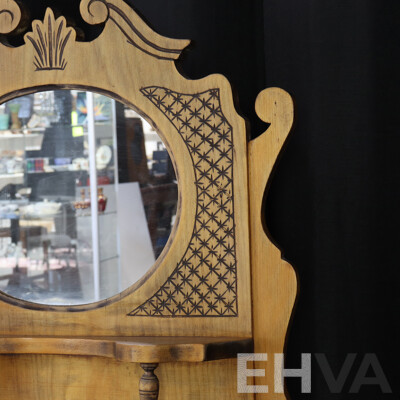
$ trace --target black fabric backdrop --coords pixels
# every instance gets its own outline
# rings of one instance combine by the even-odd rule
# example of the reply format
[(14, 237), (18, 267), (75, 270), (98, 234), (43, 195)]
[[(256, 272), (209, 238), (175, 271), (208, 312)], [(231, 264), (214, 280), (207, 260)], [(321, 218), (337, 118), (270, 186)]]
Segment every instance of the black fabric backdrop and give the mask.
[[(179, 67), (189, 78), (199, 78), (216, 71), (228, 77), (237, 91), (241, 112), (251, 121), (253, 138), (266, 127), (256, 118), (253, 105), (258, 92), (269, 85), (281, 87), (292, 93), (297, 105), (297, 122), (276, 171), (266, 202), (267, 224), (272, 235), (299, 274), (301, 289), (289, 339), (286, 367), (299, 368), (301, 353), (325, 353), (334, 373), (338, 373), (347, 353), (359, 353), (352, 371), (341, 394), (331, 394), (313, 357), (312, 394), (301, 394), (299, 379), (287, 379), (291, 399), (398, 399), (400, 394), (398, 358), (399, 354), (399, 295), (398, 228), (400, 223), (398, 154), (400, 145), (398, 99), (400, 63), (400, 2), (396, 0), (375, 1), (366, 0), (127, 0), (160, 34), (172, 37), (193, 39), (194, 43), (181, 62)], [(394, 394), (382, 394), (377, 385), (363, 387), (359, 394), (348, 394), (351, 383), (365, 353), (376, 353)], [(78, 1), (41, 1), (30, 2), (33, 16), (43, 18), (45, 4), (55, 6), (65, 15), (78, 15)]]

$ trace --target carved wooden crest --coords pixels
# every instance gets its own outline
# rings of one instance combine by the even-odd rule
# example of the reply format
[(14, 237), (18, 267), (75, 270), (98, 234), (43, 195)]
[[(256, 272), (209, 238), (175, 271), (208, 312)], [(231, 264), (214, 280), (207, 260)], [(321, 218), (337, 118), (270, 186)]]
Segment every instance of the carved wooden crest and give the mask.
[(74, 29), (66, 27), (66, 20), (62, 17), (55, 19), (54, 15), (51, 9), (47, 9), (44, 20), (43, 22), (37, 21), (33, 22), (33, 34), (26, 34), (26, 40), (31, 43), (35, 50), (34, 64), (36, 68), (36, 71), (55, 70), (63, 70), (67, 67), (67, 62), (64, 55), (65, 49), (70, 39), (74, 41)]

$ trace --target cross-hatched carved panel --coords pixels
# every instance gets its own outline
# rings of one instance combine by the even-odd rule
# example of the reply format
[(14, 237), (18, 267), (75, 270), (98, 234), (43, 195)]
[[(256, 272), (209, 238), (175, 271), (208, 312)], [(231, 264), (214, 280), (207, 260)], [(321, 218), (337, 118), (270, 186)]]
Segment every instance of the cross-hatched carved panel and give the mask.
[(168, 279), (154, 295), (128, 315), (132, 316), (189, 317), (233, 317), (238, 315), (237, 302), (237, 283), (233, 183), (233, 145), (232, 128), (226, 119), (221, 109), (219, 89), (212, 89), (198, 94), (183, 94), (161, 87), (148, 87), (140, 90), (150, 101), (162, 111), (175, 127), (187, 146), (193, 163), (197, 196), (195, 223), (192, 236), (186, 252)]

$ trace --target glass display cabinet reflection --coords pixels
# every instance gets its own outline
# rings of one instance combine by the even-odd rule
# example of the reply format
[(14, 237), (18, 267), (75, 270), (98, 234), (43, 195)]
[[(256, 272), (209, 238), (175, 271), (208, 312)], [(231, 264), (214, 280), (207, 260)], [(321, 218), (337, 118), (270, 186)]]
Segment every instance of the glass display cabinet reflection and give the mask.
[(166, 244), (175, 220), (177, 204), (177, 185), (173, 167), (164, 144), (150, 124), (134, 111), (108, 97), (94, 93), (75, 90), (57, 90), (37, 93), (20, 97), (1, 106), (0, 115), (1, 172), (0, 177), (0, 290), (16, 298), (43, 304), (59, 305), (87, 304), (111, 297), (126, 289), (142, 277), (153, 264)]

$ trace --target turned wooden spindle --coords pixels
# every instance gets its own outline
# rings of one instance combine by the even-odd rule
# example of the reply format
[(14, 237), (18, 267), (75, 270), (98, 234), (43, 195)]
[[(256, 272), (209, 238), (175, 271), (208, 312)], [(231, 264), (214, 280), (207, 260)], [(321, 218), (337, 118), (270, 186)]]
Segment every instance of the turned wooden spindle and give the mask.
[(158, 364), (153, 364), (141, 363), (140, 365), (145, 372), (142, 376), (140, 380), (139, 386), (139, 390), (140, 400), (157, 400), (159, 392), (159, 381), (157, 377), (154, 373), (154, 371), (158, 366)]

